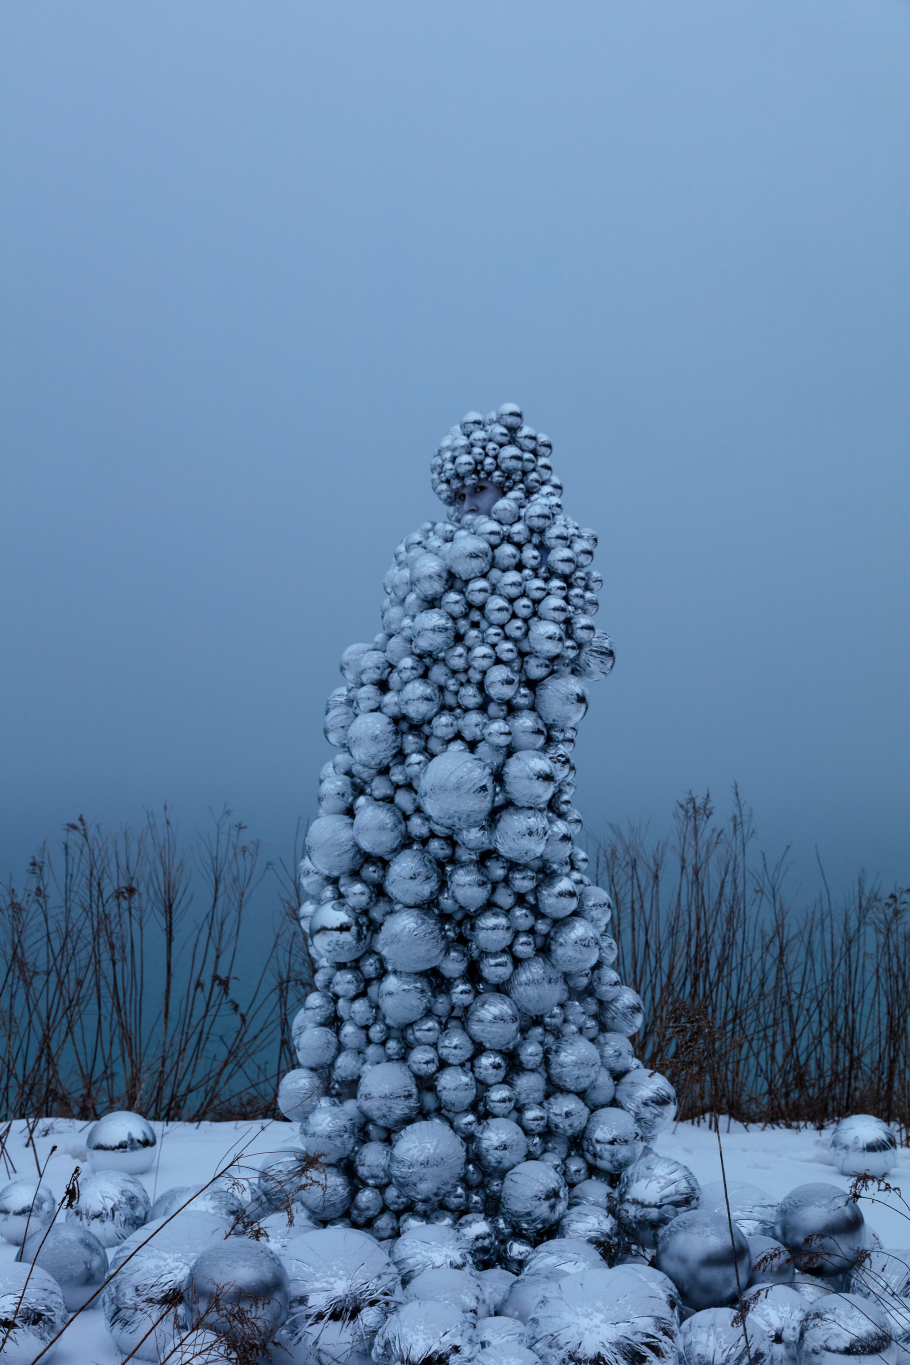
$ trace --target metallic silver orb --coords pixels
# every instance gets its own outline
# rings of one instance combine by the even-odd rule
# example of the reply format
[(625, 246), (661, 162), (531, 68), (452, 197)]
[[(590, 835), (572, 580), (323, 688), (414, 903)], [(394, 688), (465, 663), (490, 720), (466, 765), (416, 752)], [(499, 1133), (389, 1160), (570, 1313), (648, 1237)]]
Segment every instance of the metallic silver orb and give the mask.
[(475, 1324), (481, 1309), (484, 1305), (484, 1297), (477, 1276), (469, 1271), (444, 1267), (427, 1270), (412, 1279), (405, 1292), (405, 1300), (427, 1303), (446, 1303), (454, 1307)]
[(528, 1323), (528, 1344), (544, 1365), (614, 1365), (634, 1359), (645, 1365), (668, 1365), (676, 1359), (678, 1332), (676, 1317), (659, 1288), (621, 1270), (591, 1269), (561, 1278), (538, 1304)]
[(150, 1211), (149, 1197), (139, 1180), (131, 1175), (105, 1171), (88, 1177), (80, 1183), (78, 1200), (65, 1214), (66, 1223), (76, 1223), (91, 1231), (105, 1249), (116, 1246), (145, 1223)]
[(769, 1342), (771, 1365), (795, 1365), (798, 1340), (802, 1321), (811, 1310), (811, 1304), (791, 1286), (763, 1284), (749, 1289), (742, 1299), (746, 1314), (745, 1323), (751, 1339), (753, 1326), (765, 1334)]
[(517, 1124), (506, 1118), (490, 1118), (480, 1124), (474, 1136), (474, 1156), (481, 1169), (492, 1176), (503, 1176), (526, 1158), (528, 1143), (526, 1135)]
[(38, 1265), (52, 1277), (60, 1287), (68, 1312), (74, 1312), (83, 1307), (100, 1287), (108, 1272), (108, 1259), (105, 1249), (94, 1235), (78, 1225), (62, 1223), (49, 1229), (40, 1227), (30, 1232), (17, 1259), (22, 1262)]
[[(569, 875), (555, 874), (541, 883), (537, 892), (537, 902), (540, 913), (552, 919), (562, 919), (573, 914), (578, 905), (578, 888)], [(544, 856), (549, 858), (549, 842)], [(554, 964), (558, 965), (557, 959), (553, 958)]]
[(612, 1175), (619, 1175), (640, 1159), (644, 1145), (643, 1136), (634, 1118), (623, 1110), (607, 1107), (595, 1111), (591, 1116), (586, 1127), (583, 1143), (583, 1151), (586, 1159), (599, 1170)]
[(777, 1239), (794, 1255), (798, 1268), (822, 1275), (841, 1274), (855, 1265), (864, 1247), (864, 1220), (858, 1204), (845, 1192), (830, 1184), (810, 1183), (795, 1188), (780, 1203), (776, 1228)]
[(597, 1045), (603, 1064), (616, 1079), (625, 1074), (636, 1065), (632, 1046), (627, 1036), (613, 1032), (602, 1032), (597, 1040)]
[(416, 1117), (420, 1107), (416, 1081), (408, 1067), (400, 1062), (385, 1062), (366, 1068), (360, 1078), (357, 1094), (357, 1103), (362, 1113), (373, 1122), (391, 1130), (400, 1129)]
[(561, 1174), (546, 1162), (533, 1160), (523, 1162), (509, 1170), (504, 1178), (500, 1200), (500, 1212), (518, 1231), (526, 1234), (539, 1232), (558, 1223), (568, 1209), (568, 1187)]
[(339, 1051), (339, 1042), (335, 1033), (326, 1026), (310, 1026), (307, 1011), (302, 1009), (295, 1018), (292, 1025), (292, 1037), (298, 1061), (303, 1069), (318, 1071), (331, 1065)]
[(778, 1240), (759, 1234), (747, 1235), (752, 1261), (752, 1270), (749, 1282), (749, 1288), (759, 1285), (792, 1285), (795, 1271), (793, 1259), (788, 1250)]
[(406, 836), (406, 829), (404, 816), (399, 808), (390, 802), (370, 800), (358, 809), (353, 821), (353, 837), (360, 848), (368, 854), (384, 858), (391, 858), (402, 849)]
[(727, 1306), (746, 1288), (751, 1272), (751, 1255), (746, 1238), (734, 1223), (732, 1239), (728, 1221), (717, 1214), (694, 1209), (680, 1214), (660, 1230), (657, 1240), (657, 1267), (673, 1281), (680, 1293), (683, 1303), (694, 1311)]
[(583, 682), (569, 675), (548, 677), (538, 684), (535, 693), (535, 709), (547, 726), (563, 728), (577, 726), (584, 716), (587, 709), (587, 692)]
[(590, 1112), (587, 1106), (576, 1094), (569, 1092), (556, 1092), (547, 1098), (544, 1106), (546, 1111), (549, 1130), (554, 1133), (574, 1137), (583, 1132), (589, 1120)]
[(556, 1005), (566, 999), (568, 991), (564, 976), (546, 956), (535, 956), (519, 963), (513, 971), (506, 988), (509, 995), (521, 1011), (534, 1017), (539, 1017), (547, 1013)]
[[(401, 1281), (386, 1252), (369, 1235), (350, 1228), (326, 1228), (291, 1240), (280, 1254), (289, 1278), (289, 1312), (277, 1338), (292, 1360), (354, 1359), (357, 1352), (369, 1353), (375, 1334), (401, 1300)], [(327, 1325), (342, 1330), (341, 1336), (326, 1336)], [(278, 1352), (277, 1360), (286, 1358)]]
[(0, 1267), (0, 1341), (5, 1340), (3, 1347), (3, 1365), (29, 1365), (63, 1328), (67, 1320), (67, 1310), (60, 1288), (52, 1276), (39, 1267), (15, 1263), (7, 1263)]
[(367, 1185), (373, 1187), (381, 1187), (389, 1182), (389, 1167), (391, 1148), (388, 1143), (372, 1140), (363, 1144), (357, 1149), (355, 1161), (357, 1177)]
[(425, 977), (417, 973), (391, 972), (383, 977), (379, 985), (377, 1002), (387, 1023), (396, 1028), (417, 1022), (430, 1008), (432, 997), (431, 986)]
[(441, 879), (438, 865), (434, 859), (421, 848), (407, 848), (392, 859), (387, 868), (385, 879), (385, 889), (390, 898), (406, 906), (424, 905), (436, 895)]
[(670, 1082), (658, 1072), (640, 1068), (629, 1072), (618, 1081), (615, 1095), (616, 1103), (632, 1115), (646, 1141), (650, 1142), (672, 1124), (677, 1110), (676, 1092)]
[(548, 937), (548, 947), (551, 960), (558, 970), (565, 973), (573, 973), (592, 968), (597, 961), (600, 950), (599, 937), (591, 924), (580, 916), (570, 915), (554, 925)]
[(621, 987), (613, 999), (602, 1004), (600, 1010), (600, 1018), (601, 1028), (606, 1032), (613, 1032), (629, 1036), (637, 1032), (641, 1027), (644, 1016), (643, 1005), (640, 996), (629, 987)]
[(514, 1317), (498, 1316), (499, 1309), (513, 1286), (517, 1283), (515, 1276), (506, 1271), (497, 1268), (480, 1272), (478, 1276), (484, 1286), (487, 1276), (508, 1276), (508, 1281), (502, 1284), (497, 1282), (496, 1293), (493, 1300), (488, 1300), (491, 1304), (492, 1310), (490, 1316), (482, 1317), (477, 1326), (478, 1336), (482, 1349), (492, 1346), (519, 1346), (525, 1339), (524, 1323)]
[(643, 1247), (653, 1250), (660, 1230), (679, 1215), (697, 1206), (700, 1192), (698, 1183), (691, 1171), (680, 1163), (650, 1153), (641, 1156), (622, 1171), (617, 1191), (621, 1220)]
[(351, 1202), (353, 1192), (349, 1178), (342, 1169), (332, 1166), (323, 1166), (308, 1173), (308, 1177), (301, 1183), (296, 1198), (305, 1210), (315, 1219), (326, 1222), (344, 1215)]
[(586, 1091), (598, 1075), (601, 1066), (599, 1054), (593, 1044), (583, 1037), (578, 1035), (560, 1038), (547, 1049), (547, 1070), (550, 1080), (561, 1089), (575, 1093)]
[(886, 1175), (893, 1169), (897, 1156), (897, 1139), (892, 1129), (880, 1119), (867, 1115), (855, 1115), (842, 1120), (836, 1127), (831, 1137), (829, 1151), (837, 1169), (841, 1174), (849, 1176), (867, 1173), (880, 1178)]
[(264, 1244), (244, 1238), (231, 1238), (202, 1252), (192, 1263), (184, 1293), (184, 1303), (191, 1327), (201, 1322), (235, 1341), (254, 1336), (261, 1339), (263, 1345), (286, 1320), (289, 1303), (289, 1281), (287, 1272), (280, 1258)]
[(547, 756), (533, 750), (524, 750), (514, 754), (504, 763), (501, 780), (507, 796), (513, 804), (520, 807), (542, 809), (546, 808), (556, 788), (556, 775), (553, 764)]
[(472, 1039), (483, 1047), (501, 1050), (511, 1048), (519, 1038), (520, 1020), (519, 1012), (511, 997), (499, 992), (489, 991), (476, 998), (468, 1009), (465, 1022), (466, 1031)]
[(468, 1269), (471, 1265), (469, 1242), (457, 1231), (441, 1224), (424, 1224), (411, 1227), (389, 1249), (390, 1257), (406, 1287), (419, 1273), (432, 1268), (450, 1267), (457, 1269)]
[(727, 1216), (728, 1204), (731, 1217), (745, 1235), (750, 1238), (754, 1235), (773, 1237), (777, 1219), (778, 1202), (760, 1188), (746, 1183), (731, 1181), (725, 1187), (723, 1182), (713, 1182), (702, 1187), (700, 1207)]
[(89, 1164), (93, 1171), (114, 1170), (136, 1175), (150, 1169), (155, 1159), (157, 1138), (153, 1127), (145, 1118), (129, 1111), (117, 1111), (105, 1115), (90, 1128), (85, 1140)]
[(138, 1251), (128, 1263), (122, 1265), (101, 1294), (101, 1303), (107, 1328), (116, 1346), (125, 1356), (132, 1354), (140, 1360), (159, 1361), (167, 1357), (185, 1328), (183, 1297), (194, 1256), (162, 1250), (152, 1243)]
[(367, 917), (357, 914), (342, 898), (319, 905), (310, 918), (308, 932), (316, 957), (332, 963), (343, 963), (355, 960), (363, 954), (369, 941), (372, 925)]
[(8, 1242), (14, 1245), (21, 1245), (27, 1236), (39, 1229), (45, 1228), (53, 1221), (57, 1203), (49, 1189), (39, 1186), (38, 1182), (25, 1179), (15, 1179), (0, 1189), (0, 1235)]
[[(440, 659), (455, 642), (455, 627), (452, 618), (444, 611), (433, 608), (418, 613), (413, 622), (412, 643), (414, 653), (418, 655), (428, 655)], [(354, 750), (352, 745), (351, 750), (353, 755)]]
[(546, 814), (534, 808), (510, 806), (505, 808), (497, 820), (493, 835), (495, 847), (502, 856), (514, 862), (524, 864), (531, 863), (543, 853), (550, 832)]
[(559, 1223), (559, 1232), (561, 1237), (588, 1242), (594, 1247), (611, 1263), (618, 1253), (621, 1239), (618, 1224), (614, 1216), (604, 1208), (591, 1204), (579, 1204), (574, 1207), (570, 1207)]
[(479, 1350), (475, 1328), (470, 1319), (449, 1302), (408, 1302), (389, 1317), (377, 1335), (373, 1349), (373, 1359), (377, 1365), (418, 1365), (422, 1362), (457, 1362), (461, 1365), (467, 1365), (475, 1359)]
[(425, 971), (439, 966), (445, 955), (447, 944), (440, 920), (436, 915), (413, 908), (406, 908), (394, 913), (384, 920), (374, 944), (388, 969), (415, 972)]
[(684, 1365), (742, 1365), (750, 1360), (753, 1365), (767, 1365), (771, 1357), (771, 1349), (764, 1332), (754, 1324), (748, 1324), (745, 1335), (740, 1315), (731, 1308), (719, 1307), (698, 1311), (683, 1324), (680, 1333), (680, 1358)]
[[(389, 764), (399, 748), (400, 738), (395, 722), (381, 712), (373, 711), (358, 716), (353, 720), (347, 733), (347, 744), (354, 761), (368, 768), (381, 770)], [(354, 868), (327, 869), (313, 856), (308, 835), (307, 852), (319, 870), (330, 871), (335, 875)]]
[(301, 1067), (286, 1073), (279, 1086), (277, 1101), (278, 1108), (285, 1117), (293, 1122), (300, 1122), (315, 1108), (325, 1091), (326, 1084), (323, 1078), (313, 1069)]
[(598, 1251), (586, 1241), (561, 1236), (544, 1243), (530, 1254), (522, 1270), (522, 1280), (538, 1278), (549, 1280), (566, 1275), (580, 1273), (591, 1267), (603, 1267), (603, 1261)]
[(484, 576), (492, 564), (492, 551), (488, 542), (477, 535), (463, 533), (458, 535), (446, 546), (445, 557), (447, 566), (459, 579), (468, 580)]
[(819, 1299), (801, 1323), (796, 1356), (798, 1365), (844, 1365), (876, 1360), (884, 1365), (893, 1365), (897, 1358), (897, 1348), (888, 1316), (884, 1309), (869, 1299), (850, 1294), (830, 1294)]
[[(318, 871), (330, 877), (338, 876), (355, 871), (363, 860), (363, 854), (354, 837), (352, 819), (344, 815), (320, 815), (308, 828), (306, 843), (307, 855)], [(374, 715), (359, 717), (356, 723), (376, 720)]]
[(357, 1141), (358, 1127), (354, 1114), (335, 1099), (324, 1098), (301, 1124), (300, 1132), (303, 1148), (309, 1155), (318, 1158), (322, 1163), (333, 1165), (345, 1161), (353, 1152)]
[(450, 1113), (459, 1113), (470, 1108), (476, 1095), (476, 1082), (470, 1072), (459, 1066), (449, 1066), (439, 1071), (435, 1076), (434, 1086), (442, 1111)]
[(416, 1201), (425, 1200), (435, 1203), (440, 1202), (459, 1180), (464, 1170), (465, 1162), (465, 1144), (446, 1124), (434, 1122), (422, 1122), (409, 1125), (400, 1132), (392, 1146), (389, 1170), (392, 1183), (409, 1199)]

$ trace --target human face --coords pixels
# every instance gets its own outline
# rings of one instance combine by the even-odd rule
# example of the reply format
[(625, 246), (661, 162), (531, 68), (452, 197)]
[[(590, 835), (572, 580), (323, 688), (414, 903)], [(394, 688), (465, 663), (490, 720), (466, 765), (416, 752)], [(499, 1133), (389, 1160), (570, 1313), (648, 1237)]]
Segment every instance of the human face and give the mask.
[(488, 515), (494, 504), (503, 497), (503, 491), (499, 486), (488, 479), (478, 481), (471, 489), (461, 489), (455, 496), (455, 506), (461, 519), (467, 512), (475, 512), (484, 515)]

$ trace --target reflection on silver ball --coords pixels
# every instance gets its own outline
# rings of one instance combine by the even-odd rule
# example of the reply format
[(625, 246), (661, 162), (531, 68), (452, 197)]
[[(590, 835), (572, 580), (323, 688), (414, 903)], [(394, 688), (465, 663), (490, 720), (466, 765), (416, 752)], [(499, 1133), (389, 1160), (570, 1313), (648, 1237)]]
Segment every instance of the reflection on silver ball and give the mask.
[(348, 1351), (368, 1352), (375, 1334), (401, 1299), (401, 1281), (387, 1254), (371, 1236), (350, 1228), (326, 1228), (291, 1240), (280, 1254), (289, 1276), (289, 1314), (277, 1336), (293, 1360), (331, 1357), (337, 1341), (322, 1337), (327, 1324), (334, 1322), (347, 1329)]
[(702, 1187), (700, 1207), (727, 1216), (728, 1203), (731, 1217), (745, 1235), (750, 1238), (754, 1235), (773, 1237), (777, 1219), (778, 1205), (776, 1200), (759, 1187), (747, 1183), (731, 1181), (725, 1187), (723, 1182), (713, 1182)]
[(403, 1127), (415, 1117), (419, 1110), (418, 1090), (415, 1078), (407, 1066), (400, 1062), (385, 1062), (366, 1068), (360, 1079), (357, 1094), (357, 1103), (365, 1117), (385, 1128), (396, 1130)]
[(450, 1303), (432, 1302), (409, 1302), (389, 1317), (377, 1335), (373, 1350), (373, 1359), (377, 1365), (419, 1365), (423, 1362), (443, 1361), (467, 1365), (476, 1358), (479, 1348), (474, 1324)]
[(183, 1318), (183, 1297), (193, 1257), (159, 1249), (153, 1243), (137, 1252), (129, 1262), (121, 1267), (102, 1293), (101, 1302), (107, 1328), (117, 1347), (125, 1356), (133, 1353), (140, 1360), (158, 1361), (167, 1357), (185, 1325)]
[(94, 1235), (78, 1225), (63, 1223), (50, 1228), (39, 1228), (29, 1233), (17, 1258), (23, 1262), (38, 1265), (52, 1277), (60, 1287), (68, 1311), (74, 1312), (83, 1307), (103, 1282), (108, 1272), (108, 1258), (104, 1248)]
[(392, 859), (387, 868), (385, 880), (385, 889), (390, 898), (406, 906), (424, 905), (432, 899), (438, 890), (441, 878), (438, 863), (421, 848), (407, 848)]
[(436, 915), (413, 908), (405, 908), (390, 915), (384, 921), (374, 945), (389, 969), (416, 972), (426, 971), (439, 966), (445, 954), (447, 944), (440, 920)]
[(676, 1093), (670, 1082), (662, 1074), (642, 1068), (629, 1071), (616, 1085), (616, 1102), (633, 1116), (646, 1142), (650, 1142), (669, 1127), (675, 1116), (677, 1108)]
[(395, 1028), (416, 1022), (428, 1011), (431, 1001), (431, 987), (426, 978), (416, 973), (390, 972), (380, 982), (378, 993), (378, 1004), (386, 1021)]
[(90, 1128), (85, 1141), (90, 1165), (93, 1171), (114, 1170), (136, 1175), (150, 1169), (154, 1161), (157, 1138), (153, 1127), (145, 1118), (129, 1111), (116, 1111), (105, 1115)]
[(746, 1311), (746, 1327), (751, 1337), (753, 1325), (767, 1336), (770, 1345), (770, 1365), (795, 1365), (797, 1345), (801, 1323), (810, 1309), (810, 1303), (790, 1286), (764, 1284), (749, 1290), (744, 1297), (743, 1305)]
[(494, 797), (494, 781), (492, 771), (487, 764), (463, 750), (450, 750), (432, 759), (421, 775), (418, 791), (419, 806), (434, 824), (451, 832), (460, 832), (483, 824), (490, 812)]
[(868, 1299), (850, 1294), (830, 1294), (818, 1300), (802, 1322), (797, 1347), (797, 1365), (834, 1365), (876, 1360), (884, 1365), (892, 1365), (898, 1355), (887, 1314), (879, 1305)]
[(54, 1218), (56, 1202), (49, 1189), (39, 1186), (37, 1182), (25, 1179), (14, 1179), (0, 1190), (0, 1235), (8, 1242), (14, 1245), (21, 1245), (27, 1234), (48, 1226)]
[(201, 1321), (235, 1341), (254, 1335), (265, 1343), (287, 1317), (289, 1297), (288, 1275), (279, 1257), (263, 1244), (244, 1238), (232, 1238), (202, 1252), (193, 1262), (183, 1298), (192, 1327)]
[(279, 1086), (277, 1101), (278, 1107), (282, 1114), (292, 1122), (300, 1122), (315, 1108), (325, 1091), (326, 1082), (314, 1070), (301, 1067), (286, 1073)]
[(480, 1124), (474, 1136), (474, 1152), (476, 1161), (486, 1173), (496, 1176), (503, 1176), (526, 1158), (528, 1144), (527, 1137), (517, 1124), (506, 1118), (491, 1118)]
[(656, 1247), (656, 1237), (661, 1229), (686, 1210), (693, 1209), (699, 1202), (699, 1185), (692, 1172), (682, 1164), (653, 1154), (642, 1155), (622, 1172), (617, 1190), (621, 1219), (635, 1238), (648, 1250)]
[(660, 1230), (657, 1240), (657, 1267), (677, 1285), (684, 1305), (696, 1311), (727, 1306), (746, 1288), (751, 1271), (751, 1256), (747, 1240), (734, 1223), (732, 1239), (728, 1221), (717, 1214), (695, 1209), (681, 1214)]
[(29, 1365), (63, 1328), (67, 1319), (67, 1311), (60, 1288), (50, 1274), (38, 1267), (8, 1262), (0, 1267), (0, 1340), (5, 1340), (3, 1347), (3, 1365)]
[(680, 1333), (680, 1358), (684, 1365), (742, 1365), (749, 1360), (754, 1365), (764, 1365), (771, 1360), (771, 1346), (761, 1329), (749, 1322), (745, 1334), (739, 1313), (730, 1308), (716, 1307), (698, 1311), (683, 1324)]
[(458, 1269), (468, 1269), (472, 1263), (467, 1241), (452, 1228), (437, 1224), (425, 1224), (411, 1227), (389, 1249), (391, 1258), (405, 1286), (417, 1275), (426, 1270), (446, 1266)]
[(465, 1162), (465, 1148), (460, 1138), (445, 1124), (432, 1122), (410, 1124), (399, 1134), (392, 1147), (389, 1171), (392, 1182), (408, 1198), (416, 1201), (425, 1200), (437, 1203), (452, 1189), (463, 1173)]
[(497, 820), (493, 836), (496, 849), (503, 857), (520, 864), (531, 863), (543, 853), (550, 833), (546, 815), (535, 808), (507, 806)]
[(452, 1305), (475, 1324), (484, 1301), (477, 1277), (469, 1271), (446, 1267), (427, 1270), (411, 1280), (405, 1292), (405, 1300), (427, 1303), (446, 1303)]
[(533, 1160), (523, 1162), (509, 1170), (504, 1178), (500, 1200), (500, 1212), (520, 1233), (536, 1233), (559, 1222), (568, 1207), (568, 1187), (561, 1174), (546, 1162)]
[(747, 1237), (752, 1259), (752, 1270), (749, 1283), (750, 1288), (759, 1285), (792, 1285), (795, 1271), (793, 1259), (787, 1249), (775, 1239), (756, 1234)]
[(892, 1170), (896, 1160), (897, 1144), (896, 1136), (890, 1127), (880, 1119), (867, 1115), (855, 1115), (842, 1120), (836, 1127), (831, 1137), (829, 1151), (837, 1169), (841, 1174), (850, 1176), (867, 1173), (878, 1178), (885, 1176)]
[(545, 1365), (619, 1365), (633, 1359), (644, 1365), (668, 1365), (676, 1359), (678, 1329), (676, 1317), (659, 1288), (623, 1271), (594, 1268), (560, 1279), (549, 1294), (539, 1302), (528, 1323), (528, 1344)]
[(75, 1222), (92, 1232), (104, 1248), (114, 1247), (146, 1222), (150, 1209), (149, 1197), (139, 1180), (130, 1175), (113, 1172), (100, 1172), (81, 1181), (77, 1202), (65, 1212), (66, 1223)]
[(509, 995), (522, 1012), (538, 1018), (566, 999), (568, 992), (564, 976), (547, 957), (538, 955), (520, 962), (514, 970), (506, 987)]
[(591, 1204), (581, 1204), (569, 1208), (559, 1223), (560, 1237), (584, 1241), (597, 1248), (603, 1258), (612, 1264), (620, 1248), (620, 1236), (618, 1224), (614, 1216), (604, 1208)]
[[(328, 876), (338, 876), (355, 871), (363, 859), (363, 854), (356, 842), (353, 831), (353, 821), (345, 815), (321, 815), (310, 825), (306, 841), (307, 855), (318, 871)], [(364, 716), (357, 720), (367, 720), (371, 718)]]
[(776, 1232), (777, 1238), (794, 1254), (799, 1268), (823, 1275), (838, 1274), (850, 1269), (856, 1262), (864, 1246), (864, 1220), (858, 1204), (847, 1193), (832, 1185), (823, 1183), (809, 1183), (795, 1188), (780, 1202)]
[(508, 1049), (518, 1040), (520, 1021), (518, 1009), (511, 998), (503, 993), (490, 991), (478, 996), (472, 1003), (467, 1013), (465, 1027), (470, 1037), (484, 1047), (500, 1050)]

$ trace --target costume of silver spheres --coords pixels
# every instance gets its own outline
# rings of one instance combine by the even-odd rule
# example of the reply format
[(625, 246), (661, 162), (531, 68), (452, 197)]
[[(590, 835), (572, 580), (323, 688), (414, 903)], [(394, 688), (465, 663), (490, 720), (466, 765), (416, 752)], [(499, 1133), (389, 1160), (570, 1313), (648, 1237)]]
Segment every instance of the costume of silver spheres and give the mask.
[[(443, 440), (431, 464), (433, 489), (447, 507), (447, 519), (426, 523), (399, 543), (385, 579), (379, 634), (343, 652), (341, 685), (328, 698), (324, 733), (337, 752), (320, 774), (319, 815), (310, 825), (301, 873), (301, 919), (316, 967), (315, 987), (292, 1023), (298, 1066), (281, 1088), (281, 1110), (300, 1123), (301, 1144), (326, 1172), (299, 1197), (310, 1216), (409, 1241), (421, 1222), (446, 1230), (454, 1245), (427, 1242), (399, 1267), (403, 1280), (427, 1270), (497, 1263), (519, 1271), (538, 1241), (554, 1236), (569, 1209), (569, 1191), (594, 1176), (614, 1180), (672, 1120), (677, 1102), (670, 1082), (636, 1063), (627, 1039), (642, 1025), (641, 999), (615, 975), (610, 898), (586, 876), (587, 856), (575, 843), (583, 822), (573, 805), (575, 735), (588, 706), (588, 686), (612, 671), (613, 645), (595, 623), (602, 577), (591, 567), (598, 537), (563, 513), (550, 440), (526, 425), (520, 408), (508, 403), (486, 417), (471, 412)], [(616, 1244), (614, 1213), (581, 1198), (568, 1226), (587, 1246)], [(673, 1190), (671, 1216), (687, 1203)]]

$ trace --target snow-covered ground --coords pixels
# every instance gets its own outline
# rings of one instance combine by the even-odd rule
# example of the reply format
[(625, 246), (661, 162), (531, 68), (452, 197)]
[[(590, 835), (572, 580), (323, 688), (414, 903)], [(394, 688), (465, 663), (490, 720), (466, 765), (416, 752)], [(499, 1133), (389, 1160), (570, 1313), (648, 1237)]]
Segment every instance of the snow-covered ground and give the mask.
[[(296, 1127), (286, 1122), (155, 1124), (159, 1137), (157, 1164), (141, 1178), (152, 1199), (171, 1186), (201, 1184), (236, 1160), (235, 1173), (244, 1176), (294, 1141)], [(750, 1128), (722, 1122), (721, 1136), (727, 1180), (757, 1185), (779, 1200), (796, 1185), (823, 1180), (846, 1190), (850, 1182), (836, 1172), (827, 1154), (829, 1135), (812, 1129)], [(40, 1121), (35, 1131), (34, 1148), (26, 1146), (26, 1123), (15, 1124), (6, 1148), (9, 1166), (0, 1165), (0, 1186), (16, 1176), (35, 1178), (38, 1164), (46, 1169), (45, 1182), (59, 1200), (77, 1164), (85, 1170), (83, 1136), (90, 1125), (67, 1120)], [(707, 1126), (680, 1123), (652, 1144), (658, 1152), (686, 1164), (702, 1185), (721, 1179), (717, 1137)], [(57, 1365), (113, 1365), (121, 1359), (106, 1331), (100, 1309), (95, 1307), (72, 1321), (53, 1358)], [(872, 1191), (862, 1205), (865, 1218), (887, 1248), (910, 1246), (910, 1224), (897, 1195), (876, 1195), (872, 1205)], [(902, 1147), (888, 1183), (901, 1188), (910, 1205), (910, 1149)], [(13, 1261), (16, 1248), (0, 1240), (0, 1260)]]

